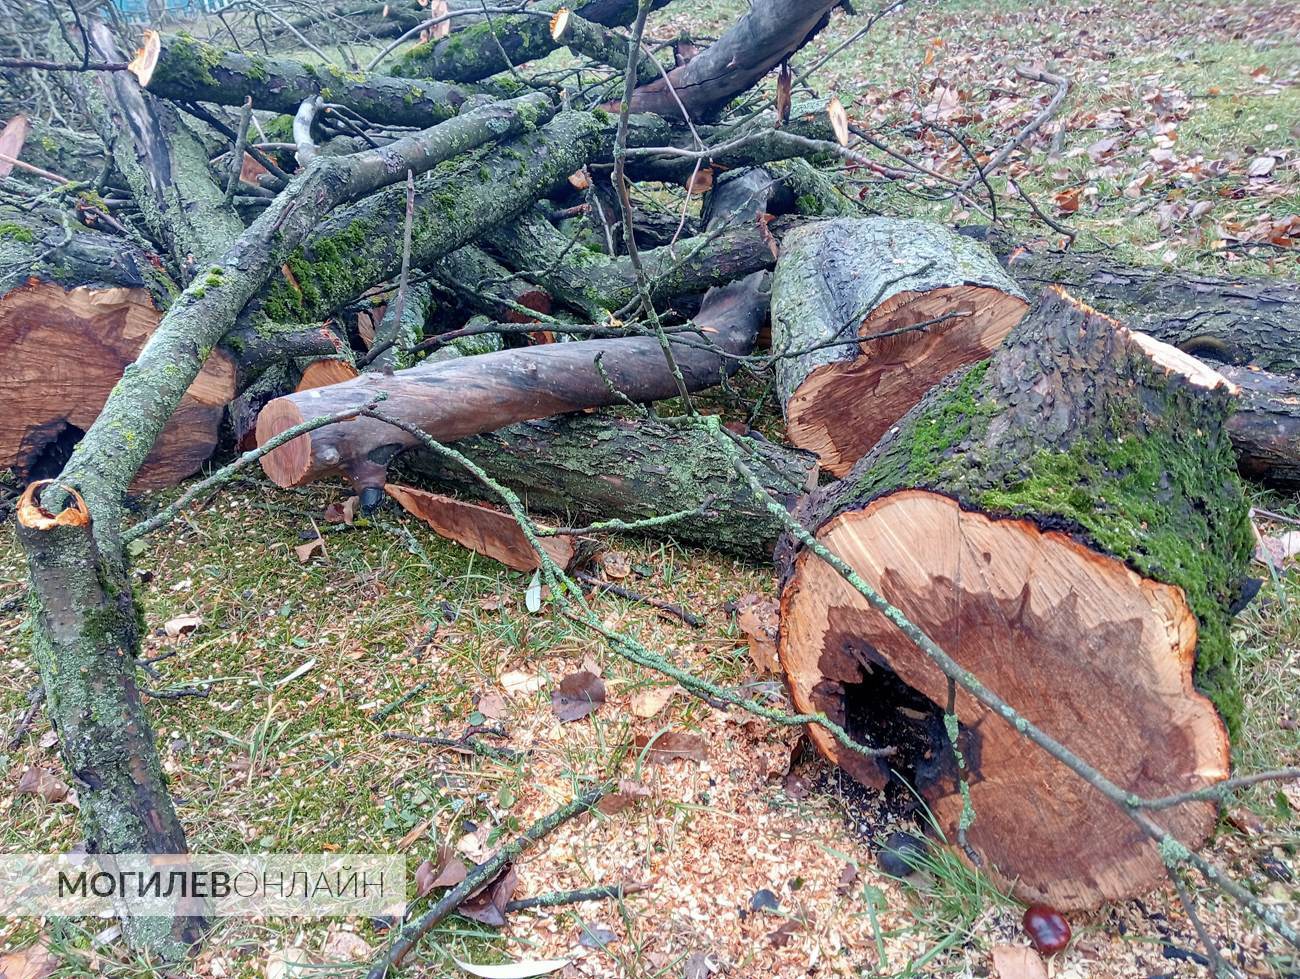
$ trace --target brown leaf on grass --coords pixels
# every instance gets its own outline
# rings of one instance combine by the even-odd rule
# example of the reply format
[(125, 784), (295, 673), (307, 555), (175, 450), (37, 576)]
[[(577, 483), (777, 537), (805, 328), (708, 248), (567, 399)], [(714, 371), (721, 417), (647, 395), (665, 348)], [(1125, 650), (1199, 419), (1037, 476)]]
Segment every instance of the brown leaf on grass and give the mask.
[(165, 634), (170, 638), (175, 638), (192, 633), (203, 623), (202, 617), (197, 615), (181, 615), (168, 620), (164, 624)]
[(319, 971), (311, 961), (310, 957), (303, 949), (291, 946), (274, 950), (268, 955), (264, 971), (266, 979), (294, 979), (307, 976)]
[(651, 742), (651, 735), (637, 735), (634, 739), (634, 745), (638, 751), (643, 751), (649, 746), (646, 753), (648, 762), (660, 764), (675, 760), (684, 760), (698, 762), (707, 761), (707, 741), (699, 735), (683, 732), (668, 731), (660, 735)]
[(425, 834), (432, 823), (432, 819), (428, 818), (419, 823), (404, 835), (399, 841), (397, 847), (399, 852), (406, 850)]
[(309, 562), (315, 554), (319, 553), (323, 554), (325, 548), (324, 539), (318, 536), (315, 539), (295, 547), (294, 550), (299, 562), (304, 564)]
[(480, 697), (477, 703), (477, 710), (490, 720), (500, 721), (508, 716), (508, 707), (504, 698), (498, 692), (490, 691)]
[(330, 932), (322, 946), (321, 955), (328, 962), (360, 962), (370, 957), (374, 950), (367, 942), (354, 932), (339, 930)]
[(43, 939), (28, 947), (0, 956), (0, 979), (44, 979), (49, 976), (63, 963), (49, 951)]
[(561, 722), (571, 722), (581, 719), (596, 710), (605, 703), (606, 697), (605, 685), (599, 676), (586, 670), (563, 677), (557, 689), (552, 692), (552, 708), (555, 715)]
[(857, 865), (850, 863), (846, 863), (842, 869), (836, 887), (836, 893), (842, 896), (846, 896), (851, 893), (859, 876), (859, 871)]
[(649, 797), (651, 793), (650, 788), (640, 782), (634, 780), (620, 779), (616, 791), (605, 796), (596, 804), (596, 809), (606, 815), (615, 815), (631, 807), (641, 800)]
[(1279, 569), (1300, 554), (1300, 531), (1290, 531), (1274, 536), (1262, 536), (1256, 530), (1256, 545), (1253, 559), (1263, 564)]
[[(27, 116), (20, 113), (9, 120), (0, 134), (0, 154), (10, 159), (15, 160), (19, 158), (28, 133), (30, 124)], [(0, 177), (6, 177), (13, 171), (14, 164), (4, 159), (0, 159)]]
[(516, 670), (512, 670), (502, 674), (499, 680), (505, 692), (508, 696), (514, 697), (534, 693), (544, 685), (544, 681), (539, 676)]
[(513, 865), (507, 864), (503, 872), (484, 887), (473, 893), (457, 909), (458, 914), (492, 927), (501, 927), (506, 924), (505, 907), (513, 897), (518, 881), (518, 876)]
[(1073, 214), (1079, 210), (1082, 188), (1076, 187), (1059, 191), (1053, 195), (1053, 201), (1059, 213), (1063, 215)]
[(652, 688), (633, 695), (631, 702), (631, 710), (636, 717), (646, 718), (656, 716), (666, 705), (682, 688), (676, 685)]
[(631, 562), (627, 555), (621, 552), (611, 550), (603, 553), (600, 560), (603, 573), (608, 578), (615, 580), (620, 580), (628, 577), (631, 572)]
[(780, 671), (777, 647), (779, 628), (779, 605), (776, 601), (757, 594), (747, 594), (736, 601), (737, 625), (748, 641), (750, 656), (760, 673), (774, 673)]
[(430, 893), (434, 888), (456, 886), (467, 878), (467, 869), (464, 863), (457, 857), (452, 849), (445, 847), (440, 850), (436, 860), (425, 859), (416, 869), (415, 880), (417, 887), (417, 896), (422, 897)]
[(354, 495), (341, 502), (337, 501), (330, 503), (324, 511), (324, 521), (330, 524), (337, 524), (341, 523), (349, 526), (353, 525), (357, 506), (360, 498)]
[(59, 777), (41, 766), (31, 766), (24, 771), (15, 790), (17, 794), (31, 794), (40, 796), (43, 800), (49, 803), (61, 802), (68, 798), (70, 788)]
[(1254, 178), (1266, 177), (1272, 173), (1276, 165), (1277, 160), (1274, 156), (1257, 156), (1250, 164), (1247, 171), (1248, 176)]
[(1034, 949), (1022, 946), (1000, 945), (992, 948), (993, 969), (999, 979), (1047, 979), (1048, 974), (1042, 959)]

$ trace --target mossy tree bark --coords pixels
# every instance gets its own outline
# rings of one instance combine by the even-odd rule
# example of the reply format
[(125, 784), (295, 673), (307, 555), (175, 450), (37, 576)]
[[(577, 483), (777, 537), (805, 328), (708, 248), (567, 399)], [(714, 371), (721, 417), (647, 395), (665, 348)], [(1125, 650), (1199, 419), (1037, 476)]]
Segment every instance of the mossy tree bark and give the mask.
[[(519, 348), (414, 367), (389, 376), (366, 374), (353, 381), (298, 393), (271, 401), (258, 417), (257, 434), (259, 445), (310, 418), (366, 406), (384, 394), (383, 412), (420, 428), (440, 442), (494, 430), (516, 422), (593, 407), (670, 398), (678, 394), (678, 381), (657, 338), (628, 337)], [(262, 469), (281, 487), (299, 486), (334, 475), (344, 475), (362, 495), (363, 504), (382, 493), (388, 465), (398, 453), (418, 443), (409, 433), (374, 418), (359, 418), (343, 424), (328, 425), (293, 440), (262, 457)], [(736, 370), (734, 355), (750, 352), (767, 309), (766, 274), (761, 272), (707, 293), (691, 332), (675, 333), (668, 338), (674, 366), (687, 390), (694, 391), (713, 386)]]
[[(549, 514), (573, 526), (604, 520), (638, 521), (692, 510), (687, 516), (643, 529), (639, 533), (713, 550), (750, 561), (770, 559), (782, 526), (736, 477), (730, 461), (710, 440), (701, 440), (687, 430), (655, 420), (596, 413), (573, 414), (514, 425), (492, 433), (457, 441), (453, 446), (483, 468), (490, 477), (518, 493), (531, 511)], [(747, 443), (749, 464), (771, 496), (789, 507), (816, 483), (817, 465), (814, 455), (755, 439)], [(406, 480), (492, 502), (489, 491), (470, 474), (418, 448), (401, 459), (397, 465)]]
[[(94, 816), (88, 834), (97, 844), (123, 851), (148, 852), (165, 844), (183, 852), (184, 844), (132, 676), (138, 645), (136, 618), (121, 611), (120, 603), (130, 603), (131, 583), (121, 536), (123, 495), (216, 343), (291, 250), (309, 234), (332, 207), (401, 179), (408, 169), (419, 172), (532, 122), (547, 104), (542, 96), (531, 96), (517, 101), (488, 105), (378, 149), (342, 158), (319, 158), (298, 175), (216, 263), (205, 268), (178, 297), (110, 395), (104, 407), (58, 477), (58, 487), (46, 487), (46, 506), (55, 519), (20, 520), (30, 571), (35, 647), (49, 661), (42, 666), (52, 721), (61, 732), (83, 730), (92, 705), (94, 721), (126, 732), (105, 742), (102, 754), (64, 756), (80, 789), (83, 811)], [(64, 488), (80, 490), (87, 528), (74, 537), (65, 535), (57, 519), (71, 511)], [(171, 933), (153, 929), (134, 936), (161, 954), (174, 955), (183, 949)], [(128, 803), (143, 798), (157, 811), (155, 819), (135, 818)], [(93, 670), (89, 665), (117, 657), (115, 669)], [(110, 616), (87, 613), (108, 603), (120, 611)], [(101, 825), (113, 825), (113, 832), (100, 832)]]
[(1026, 305), (1022, 293), (985, 247), (933, 223), (909, 219), (861, 218), (824, 221), (802, 227), (784, 237), (773, 283), (773, 352), (777, 357), (776, 380), (791, 443), (819, 454), (824, 468), (840, 477), (939, 381), (953, 371), (986, 357), (1023, 315)]
[[(1253, 545), (1248, 514), (1223, 425), (1235, 398), (1230, 383), (1201, 363), (1090, 310), (1059, 292), (1047, 292), (994, 357), (938, 385), (845, 479), (810, 497), (801, 518), (812, 531), (984, 684), (1111, 779), (1144, 798), (1205, 787), (1228, 773), (1228, 731), (1241, 716), (1228, 626)], [(961, 833), (988, 873), (1026, 899), (1069, 909), (1138, 894), (1164, 878), (1161, 856), (1124, 813), (964, 692), (953, 701), (965, 771), (957, 770), (942, 720), (951, 694), (941, 671), (811, 552), (784, 552), (780, 654), (798, 710), (824, 710), (864, 740), (886, 739), (907, 750), (887, 762), (914, 782), (951, 841)], [(1185, 843), (1196, 847), (1214, 827), (1215, 803), (1197, 801), (1153, 814)], [(880, 786), (888, 771), (812, 731), (817, 746), (863, 781)], [(964, 816), (961, 780), (967, 781), (975, 822)]]
[(306, 98), (324, 94), (329, 102), (344, 105), (373, 124), (427, 127), (455, 116), (470, 93), (436, 81), (419, 81), (366, 72), (348, 72), (331, 65), (314, 65), (287, 59), (259, 57), (219, 48), (184, 35), (164, 36), (158, 61), (147, 89), (159, 98), (240, 106), (250, 97), (254, 108), (292, 115)]

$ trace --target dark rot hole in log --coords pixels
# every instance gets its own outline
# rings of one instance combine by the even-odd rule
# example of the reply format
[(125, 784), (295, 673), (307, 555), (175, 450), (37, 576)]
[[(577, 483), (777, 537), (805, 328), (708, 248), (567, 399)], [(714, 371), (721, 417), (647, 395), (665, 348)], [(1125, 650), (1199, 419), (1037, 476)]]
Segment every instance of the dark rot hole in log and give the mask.
[(886, 790), (890, 795), (899, 792), (912, 796), (906, 787), (932, 783), (945, 768), (951, 766), (951, 753), (948, 749), (942, 709), (918, 691), (904, 683), (895, 673), (882, 666), (863, 665), (863, 682), (844, 684), (845, 728), (855, 740), (872, 747), (894, 747), (897, 753), (882, 760), (883, 767), (894, 774)]
[(59, 474), (71, 456), (75, 447), (85, 435), (85, 431), (63, 419), (55, 419), (29, 432), (20, 451), (20, 457), (30, 460), (23, 474), (28, 481), (53, 478)]

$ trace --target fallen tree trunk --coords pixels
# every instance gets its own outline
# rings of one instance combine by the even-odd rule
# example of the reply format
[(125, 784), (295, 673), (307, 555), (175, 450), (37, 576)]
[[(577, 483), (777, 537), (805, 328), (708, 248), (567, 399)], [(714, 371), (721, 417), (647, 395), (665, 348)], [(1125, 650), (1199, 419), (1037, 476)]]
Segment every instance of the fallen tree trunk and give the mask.
[[(257, 423), (258, 444), (310, 418), (372, 403), (378, 394), (386, 394), (383, 412), (421, 428), (437, 440), (448, 441), (493, 430), (515, 422), (628, 401), (653, 401), (677, 395), (677, 383), (658, 340), (647, 336), (528, 347), (416, 367), (387, 376), (369, 373), (351, 382), (294, 394), (268, 403)], [(348, 478), (359, 492), (374, 496), (385, 485), (387, 466), (397, 453), (417, 443), (409, 433), (369, 417), (323, 427), (263, 455), (262, 469), (281, 487), (300, 486), (338, 473)], [(693, 323), (699, 332), (673, 334), (669, 339), (673, 360), (688, 391), (714, 385), (735, 370), (736, 361), (718, 353), (746, 354), (752, 347), (767, 308), (766, 273), (756, 273), (741, 281), (710, 291)]]
[[(1222, 425), (1232, 404), (1231, 385), (1203, 364), (1100, 315), (1059, 292), (1048, 291), (994, 357), (938, 385), (846, 478), (811, 497), (801, 517), (820, 539), (982, 683), (1121, 787), (1147, 799), (1201, 788), (1227, 777), (1229, 757), (1223, 718), (1234, 728), (1242, 710), (1232, 666), (1231, 613), (1252, 549), (1250, 521)], [(883, 785), (890, 766), (915, 785), (950, 841), (964, 824), (960, 778), (967, 782), (975, 816), (963, 836), (985, 872), (1024, 900), (1069, 910), (1136, 895), (1165, 877), (1158, 850), (1125, 813), (965, 692), (954, 695), (965, 771), (957, 771), (942, 718), (953, 691), (939, 668), (812, 552), (787, 548), (780, 562), (783, 578), (780, 656), (798, 710), (823, 710), (864, 742), (901, 749), (884, 763), (845, 750), (818, 728), (809, 733), (820, 750), (867, 784)], [(1191, 848), (1214, 829), (1216, 804), (1201, 800), (1149, 813)]]
[(1202, 359), (1234, 366), (1222, 372), (1244, 390), (1227, 425), (1242, 474), (1286, 490), (1300, 486), (1300, 383), (1294, 375), (1300, 371), (1300, 285), (1286, 280), (1257, 277), (1226, 278), (1184, 274), (1172, 269), (1151, 269), (1117, 263), (1105, 253), (1033, 251), (1017, 245), (1009, 236), (974, 228), (961, 231), (988, 242), (1026, 290), (1057, 282), (1105, 313)]
[[(553, 515), (572, 525), (604, 520), (638, 521), (682, 512), (688, 515), (637, 532), (754, 561), (769, 560), (782, 527), (760, 500), (738, 479), (728, 458), (709, 440), (701, 440), (689, 431), (656, 420), (578, 413), (523, 423), (455, 442), (454, 447), (484, 469), (490, 477), (518, 493), (530, 511)], [(816, 457), (755, 438), (748, 440), (748, 463), (770, 495), (789, 507), (817, 482)], [(492, 493), (470, 473), (418, 448), (403, 456), (397, 466), (409, 480), (489, 501)]]
[(250, 97), (254, 108), (293, 115), (303, 101), (326, 92), (329, 102), (343, 105), (373, 124), (427, 127), (455, 116), (470, 92), (432, 80), (418, 81), (366, 72), (349, 72), (331, 65), (313, 65), (287, 59), (247, 55), (207, 44), (184, 35), (163, 37), (158, 60), (146, 87), (152, 94), (166, 99), (242, 106)]
[(831, 220), (805, 226), (785, 236), (773, 283), (773, 353), (776, 357), (776, 380), (791, 443), (819, 454), (823, 468), (842, 477), (929, 389), (951, 372), (986, 357), (1019, 320), (1027, 307), (1021, 292), (986, 249), (935, 224), (910, 219), (864, 218)]

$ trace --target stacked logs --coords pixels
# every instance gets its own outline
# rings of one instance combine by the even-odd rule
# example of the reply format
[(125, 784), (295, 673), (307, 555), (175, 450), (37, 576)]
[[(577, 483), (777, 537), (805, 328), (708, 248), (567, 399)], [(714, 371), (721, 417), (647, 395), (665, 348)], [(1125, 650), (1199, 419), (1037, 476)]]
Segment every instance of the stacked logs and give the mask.
[[(71, 79), (107, 146), (99, 190), (68, 214), (6, 207), (0, 217), (0, 356), (19, 369), (1, 378), (0, 464), (27, 480), (60, 474), (84, 432), (104, 429), (91, 459), (134, 453), (135, 423), (120, 403), (145, 374), (160, 396), (136, 398), (153, 451), (130, 476), (135, 490), (175, 484), (229, 445), (263, 444), (309, 419), (357, 410), (263, 455), (264, 472), (281, 487), (344, 477), (370, 507), (389, 493), (467, 541), (467, 508), (440, 522), (444, 498), (394, 486), (393, 468), (432, 489), (482, 497), (481, 485), (420, 448), (411, 427), (454, 445), (534, 509), (583, 520), (679, 517), (646, 530), (777, 567), (781, 582), (780, 658), (796, 708), (824, 714), (868, 747), (893, 747), (887, 762), (848, 751), (814, 725), (816, 747), (867, 786), (914, 785), (949, 839), (998, 881), (1026, 898), (1071, 909), (1142, 892), (1161, 876), (1161, 857), (1112, 805), (947, 679), (737, 477), (729, 455), (690, 428), (636, 409), (728, 383), (741, 366), (771, 375), (790, 445), (737, 435), (757, 482), (813, 535), (990, 688), (1126, 790), (1145, 797), (1186, 793), (1223, 780), (1239, 709), (1227, 628), (1244, 595), (1250, 524), (1237, 470), (1283, 483), (1300, 481), (1300, 412), (1293, 408), (1298, 287), (1121, 269), (1105, 257), (1027, 251), (907, 217), (867, 216), (831, 177), (795, 156), (822, 154), (832, 130), (824, 105), (718, 123), (728, 103), (807, 42), (837, 3), (760, 0), (711, 46), (629, 66), (626, 40), (609, 30), (632, 23), (638, 3), (594, 0), (553, 17), (457, 18), (455, 36), (415, 46), (388, 72), (344, 72), (224, 50), (181, 36), (160, 39), (128, 70)], [(492, 76), (562, 47), (614, 69), (587, 102), (513, 91)], [(697, 225), (688, 215), (621, 221), (610, 175), (712, 185)], [(1190, 847), (1213, 830), (1214, 803), (1170, 805), (1155, 817)], [(126, 59), (108, 28), (91, 24), (87, 40), (105, 63)], [(626, 67), (634, 84), (626, 131), (610, 115)], [(244, 145), (250, 119), (282, 137)], [(377, 402), (402, 428), (359, 413)], [(721, 148), (685, 166), (700, 139)], [(103, 844), (149, 849), (147, 835)], [(85, 159), (73, 144), (50, 159)]]

